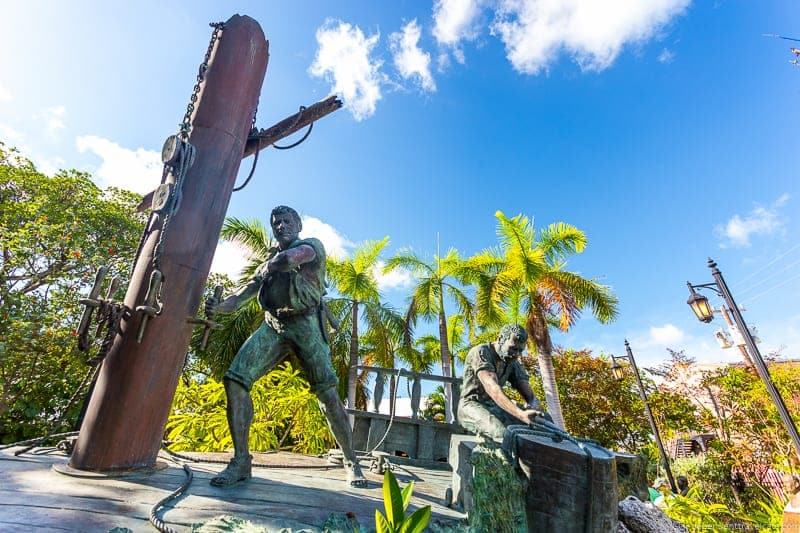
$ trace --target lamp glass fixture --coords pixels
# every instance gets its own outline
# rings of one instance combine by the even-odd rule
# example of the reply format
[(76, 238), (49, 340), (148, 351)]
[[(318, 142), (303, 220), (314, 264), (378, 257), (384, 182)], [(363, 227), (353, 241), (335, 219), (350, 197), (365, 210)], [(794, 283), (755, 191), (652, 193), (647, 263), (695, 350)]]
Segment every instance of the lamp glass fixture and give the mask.
[(710, 304), (708, 298), (703, 295), (698, 293), (692, 288), (690, 298), (686, 301), (700, 322), (709, 323), (713, 320), (713, 309)]
[(613, 363), (611, 368), (613, 376), (614, 376), (615, 380), (620, 381), (624, 380), (624, 369), (618, 362), (616, 358), (614, 358)]

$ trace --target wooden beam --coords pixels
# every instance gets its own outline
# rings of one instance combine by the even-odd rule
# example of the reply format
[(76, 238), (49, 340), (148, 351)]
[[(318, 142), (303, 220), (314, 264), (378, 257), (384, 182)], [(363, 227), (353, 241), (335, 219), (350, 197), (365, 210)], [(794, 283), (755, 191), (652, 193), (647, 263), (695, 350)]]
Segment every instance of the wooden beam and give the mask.
[(102, 365), (70, 463), (73, 469), (107, 471), (146, 468), (155, 464), (173, 397), (185, 359), (193, 327), (188, 321), (198, 310), (258, 100), (268, 61), (268, 45), (260, 25), (250, 17), (235, 15), (226, 22), (209, 67), (193, 118), (189, 141), (197, 150), (196, 160), (186, 174), (180, 209), (171, 216), (166, 227), (162, 216), (152, 218), (124, 300), (127, 309), (135, 309), (143, 303), (153, 268), (153, 258), (158, 241), (163, 247), (160, 263), (164, 281), (161, 291), (163, 311), (149, 321), (140, 344), (135, 337), (144, 315), (136, 311), (121, 322), (119, 333)]
[(266, 148), (286, 137), (307, 127), (318, 120), (341, 108), (343, 104), (338, 97), (332, 95), (282, 120), (269, 128), (259, 130), (257, 137), (250, 137), (245, 147), (243, 158), (254, 154), (257, 150)]

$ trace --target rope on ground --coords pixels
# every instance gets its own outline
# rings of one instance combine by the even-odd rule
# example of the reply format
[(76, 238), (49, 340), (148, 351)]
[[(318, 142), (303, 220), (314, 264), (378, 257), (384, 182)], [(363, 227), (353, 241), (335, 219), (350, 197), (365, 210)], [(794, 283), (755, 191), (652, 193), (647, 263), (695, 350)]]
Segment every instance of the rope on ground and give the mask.
[(68, 432), (51, 434), (45, 436), (16, 442), (0, 446), (0, 450), (4, 450), (13, 447), (35, 445), (53, 438), (62, 437), (69, 437), (78, 435), (78, 431), (72, 431)]
[(149, 516), (149, 521), (156, 529), (162, 533), (178, 533), (175, 529), (169, 527), (158, 515), (161, 509), (169, 502), (176, 499), (186, 491), (191, 483), (193, 478), (193, 473), (191, 469), (187, 464), (182, 464), (186, 477), (185, 481), (175, 490), (168, 495), (157, 502), (151, 509)]

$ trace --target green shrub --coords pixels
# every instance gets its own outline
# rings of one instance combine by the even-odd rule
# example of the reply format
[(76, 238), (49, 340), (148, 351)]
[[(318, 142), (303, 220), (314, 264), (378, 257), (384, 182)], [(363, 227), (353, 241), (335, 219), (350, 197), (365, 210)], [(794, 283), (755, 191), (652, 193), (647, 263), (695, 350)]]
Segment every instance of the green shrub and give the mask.
[[(319, 454), (334, 446), (335, 442), (316, 398), (305, 379), (286, 361), (253, 385), (251, 394), (254, 406), (254, 418), (251, 427), (249, 444), (252, 450), (261, 451), (288, 448), (297, 453)], [(197, 380), (181, 381), (175, 395), (171, 412), (166, 427), (166, 438), (172, 442), (171, 449), (178, 451), (194, 451), (215, 452), (228, 450), (233, 447), (226, 416), (226, 397), (223, 384), (210, 378), (202, 382)]]

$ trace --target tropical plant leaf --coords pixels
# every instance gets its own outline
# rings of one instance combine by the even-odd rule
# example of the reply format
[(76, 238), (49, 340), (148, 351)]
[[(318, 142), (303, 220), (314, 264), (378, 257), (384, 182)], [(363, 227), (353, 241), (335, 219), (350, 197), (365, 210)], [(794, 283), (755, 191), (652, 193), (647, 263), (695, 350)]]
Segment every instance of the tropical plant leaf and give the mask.
[(395, 528), (402, 522), (403, 516), (403, 498), (397, 481), (391, 470), (387, 469), (384, 474), (383, 493), (384, 505), (388, 522)]
[(391, 525), (387, 519), (377, 508), (375, 511), (375, 515), (376, 533), (394, 533), (395, 529)]
[(406, 511), (410, 502), (412, 495), (414, 486), (414, 482), (410, 481), (401, 491), (403, 507), (403, 511)]
[(425, 506), (415, 511), (409, 516), (405, 518), (400, 529), (400, 533), (422, 533), (427, 527), (430, 521), (432, 511), (431, 506)]

